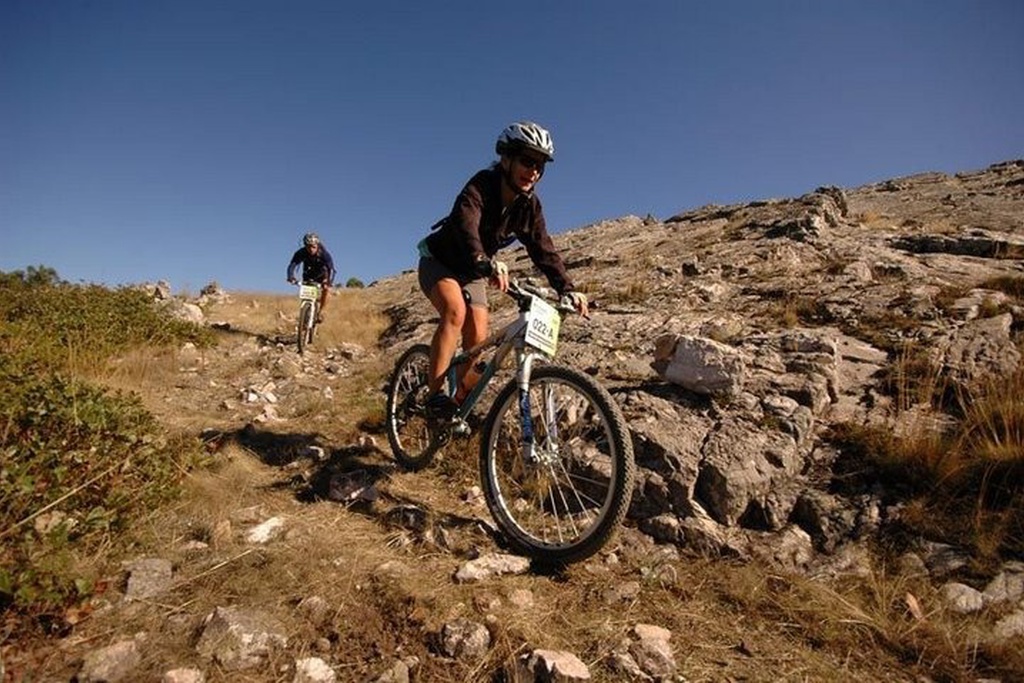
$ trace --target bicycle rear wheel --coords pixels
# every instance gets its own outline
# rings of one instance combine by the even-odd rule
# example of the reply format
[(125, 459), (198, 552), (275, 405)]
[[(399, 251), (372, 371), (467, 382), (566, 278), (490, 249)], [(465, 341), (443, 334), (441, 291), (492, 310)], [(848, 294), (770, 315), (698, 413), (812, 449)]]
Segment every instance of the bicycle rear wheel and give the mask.
[(311, 340), (310, 327), (312, 322), (313, 310), (313, 303), (305, 300), (300, 306), (297, 331), (297, 340), (298, 352), (302, 355), (306, 346)]
[(418, 470), (429, 465), (437, 451), (445, 444), (441, 435), (431, 428), (424, 411), (424, 405), (428, 395), (429, 345), (419, 344), (408, 349), (400, 358), (396, 364), (387, 388), (386, 413), (387, 436), (395, 459), (404, 469)]
[(567, 564), (593, 555), (606, 544), (626, 515), (631, 500), (635, 468), (632, 446), (625, 420), (610, 394), (587, 375), (561, 365), (534, 366), (529, 387), (529, 401), (533, 438), (532, 457), (524, 457), (523, 435), (524, 431), (518, 385), (512, 380), (501, 390), (486, 418), (481, 444), (480, 461), (483, 489), (491, 514), (514, 550), (550, 564)]

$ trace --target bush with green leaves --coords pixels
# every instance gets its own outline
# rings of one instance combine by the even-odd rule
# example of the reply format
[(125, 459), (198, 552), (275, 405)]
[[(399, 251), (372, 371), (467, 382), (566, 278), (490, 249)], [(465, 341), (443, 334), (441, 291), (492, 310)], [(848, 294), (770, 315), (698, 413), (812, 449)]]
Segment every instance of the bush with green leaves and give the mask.
[(37, 285), (0, 277), (0, 352), (50, 368), (63, 368), (76, 363), (86, 365), (101, 361), (130, 348), (144, 344), (157, 346), (189, 340), (200, 345), (211, 345), (213, 337), (209, 330), (169, 316), (155, 305), (150, 295), (141, 289), (126, 287), (111, 289), (96, 285), (44, 284)]
[(176, 493), (182, 473), (199, 463), (202, 452), (196, 439), (170, 438), (136, 395), (114, 393), (74, 377), (73, 369), (91, 363), (101, 363), (134, 347), (188, 342), (211, 344), (210, 332), (163, 314), (144, 291), (129, 288), (109, 289), (93, 285), (71, 285), (50, 277), (25, 277), (0, 272), (0, 542), (0, 605), (16, 614), (44, 620), (91, 596), (96, 568), (90, 560), (100, 548), (109, 548), (118, 532)]
[(173, 495), (182, 470), (194, 464), (180, 462), (183, 453), (199, 451), (170, 441), (136, 396), (109, 393), (94, 386), (57, 376), (14, 376), (18, 369), (5, 362), (0, 381), (0, 417), (3, 463), (0, 467), (0, 522), (4, 548), (0, 552), (0, 600), (29, 611), (44, 611), (84, 597), (82, 577), (73, 575), (75, 554), (88, 554), (111, 534), (124, 530), (135, 516)]

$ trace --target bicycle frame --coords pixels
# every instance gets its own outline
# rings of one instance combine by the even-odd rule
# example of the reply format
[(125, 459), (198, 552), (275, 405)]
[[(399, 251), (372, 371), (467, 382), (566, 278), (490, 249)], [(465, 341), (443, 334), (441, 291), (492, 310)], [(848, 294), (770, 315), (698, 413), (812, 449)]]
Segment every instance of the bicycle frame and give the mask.
[[(314, 283), (304, 283), (299, 285), (299, 324), (297, 329), (298, 337), (297, 341), (299, 354), (303, 353), (306, 345), (311, 343), (316, 325), (316, 319), (319, 315), (320, 299), (323, 291), (321, 285)], [(304, 320), (303, 315), (305, 310), (309, 310), (309, 315)]]
[(547, 354), (528, 345), (525, 338), (529, 309), (520, 304), (517, 318), (490, 335), (487, 339), (471, 348), (457, 353), (453, 358), (445, 372), (449, 389), (449, 395), (453, 396), (458, 383), (458, 368), (468, 365), (490, 348), (497, 348), (481, 369), (481, 377), (456, 412), (454, 419), (462, 424), (512, 350), (516, 353), (516, 376), (520, 399), (519, 403), (523, 436), (522, 443), (524, 461), (532, 463), (538, 460), (534, 447), (533, 424), (529, 395), (529, 387), (533, 363), (536, 358), (549, 359)]

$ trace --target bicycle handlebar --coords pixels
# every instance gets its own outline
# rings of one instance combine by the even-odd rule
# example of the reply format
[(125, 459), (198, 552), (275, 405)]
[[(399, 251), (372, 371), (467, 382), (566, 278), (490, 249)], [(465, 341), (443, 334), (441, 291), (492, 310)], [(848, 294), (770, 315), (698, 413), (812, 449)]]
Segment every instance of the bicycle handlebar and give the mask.
[(528, 281), (520, 281), (512, 278), (509, 282), (508, 293), (517, 299), (527, 295), (534, 295), (548, 300), (552, 300), (557, 298), (554, 292), (549, 288), (536, 285)]
[(561, 313), (576, 312), (574, 307), (563, 304), (555, 291), (547, 287), (539, 286), (527, 281), (520, 281), (515, 279), (511, 279), (506, 293), (521, 304), (527, 303), (530, 297), (535, 296), (546, 300), (555, 302), (555, 308)]

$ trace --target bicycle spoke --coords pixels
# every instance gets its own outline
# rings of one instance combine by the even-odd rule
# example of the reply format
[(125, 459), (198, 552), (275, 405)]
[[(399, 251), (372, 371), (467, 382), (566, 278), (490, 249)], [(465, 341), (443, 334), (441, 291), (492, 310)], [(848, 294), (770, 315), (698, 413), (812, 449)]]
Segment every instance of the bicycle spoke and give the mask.
[[(558, 514), (557, 507), (557, 501), (552, 500), (552, 513), (554, 517), (555, 528), (558, 533), (559, 541), (563, 542), (567, 536), (562, 533), (562, 526), (561, 522), (562, 516)], [(568, 512), (570, 508), (569, 502), (566, 498), (566, 492), (562, 486), (557, 486), (552, 489), (552, 496), (557, 492), (563, 508)], [(573, 514), (567, 514), (567, 520), (571, 534), (569, 537), (577, 537), (580, 533), (580, 528), (575, 524), (575, 520)], [(558, 479), (557, 475), (552, 474), (553, 478)]]
[(491, 415), (481, 457), (492, 513), (514, 543), (539, 556), (574, 559), (590, 554), (600, 547), (623, 516), (628, 503), (633, 471), (631, 452), (624, 443), (622, 417), (614, 417), (610, 401), (590, 379), (568, 369), (551, 366), (535, 373), (530, 385), (529, 402), (535, 444), (524, 454), (518, 396), (512, 386), (502, 392)]
[(429, 351), (426, 346), (419, 345), (411, 348), (404, 354), (397, 364), (388, 388), (386, 426), (388, 439), (395, 457), (400, 464), (409, 469), (418, 469), (427, 465), (440, 445), (435, 437), (421, 407), (428, 393), (427, 382)]

